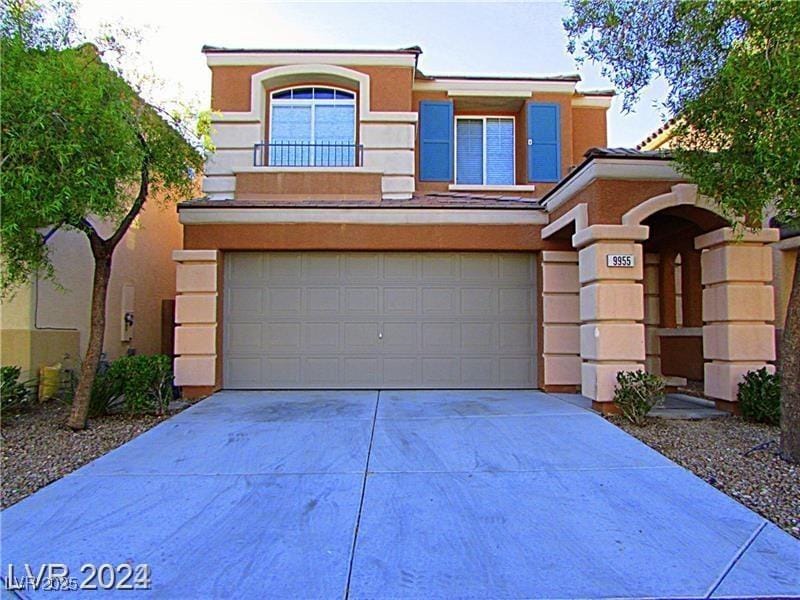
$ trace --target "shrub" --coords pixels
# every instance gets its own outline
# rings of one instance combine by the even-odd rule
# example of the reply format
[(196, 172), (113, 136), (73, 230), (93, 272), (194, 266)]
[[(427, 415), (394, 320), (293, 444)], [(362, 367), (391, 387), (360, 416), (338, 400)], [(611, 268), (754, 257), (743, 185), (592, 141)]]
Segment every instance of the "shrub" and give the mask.
[(21, 368), (17, 366), (2, 366), (0, 369), (0, 406), (3, 411), (11, 410), (14, 411), (19, 411), (28, 407), (32, 396), (29, 386), (29, 382), (20, 382)]
[(131, 414), (138, 414), (150, 412), (161, 414), (165, 412), (168, 404), (172, 397), (172, 385), (173, 377), (170, 357), (162, 355), (133, 355), (122, 357), (111, 363), (105, 376), (120, 386), (120, 392), (124, 397), (124, 410)]
[(747, 420), (775, 425), (779, 424), (781, 415), (780, 404), (781, 393), (779, 375), (769, 373), (765, 367), (754, 371), (750, 371), (744, 376), (743, 381), (739, 383), (737, 397), (742, 416)]
[(90, 396), (88, 416), (95, 417), (107, 414), (115, 401), (119, 399), (122, 394), (122, 382), (114, 377), (109, 376), (108, 369), (103, 370), (98, 370), (91, 389)]
[(623, 416), (634, 424), (641, 426), (645, 424), (647, 414), (662, 401), (663, 397), (665, 384), (663, 379), (659, 376), (640, 370), (636, 371), (619, 371), (616, 376), (617, 383), (613, 401), (619, 408)]

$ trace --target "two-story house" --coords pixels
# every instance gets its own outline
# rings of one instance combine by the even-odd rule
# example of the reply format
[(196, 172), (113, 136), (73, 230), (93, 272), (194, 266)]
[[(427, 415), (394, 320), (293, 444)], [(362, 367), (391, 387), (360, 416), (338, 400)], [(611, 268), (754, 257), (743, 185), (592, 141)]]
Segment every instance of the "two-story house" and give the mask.
[[(205, 47), (211, 75), (216, 151), (207, 164), (202, 198), (181, 203), (178, 210), (184, 227), (184, 250), (178, 251), (175, 348), (177, 382), (191, 396), (222, 388), (542, 388), (555, 391), (581, 391), (607, 411), (617, 370), (648, 367), (680, 379), (704, 379), (707, 393), (726, 406), (734, 400), (734, 384), (746, 369), (774, 359), (770, 280), (761, 250), (776, 234), (771, 230), (749, 235), (745, 246), (736, 246), (725, 221), (672, 167), (668, 157), (654, 152), (606, 150), (606, 115), (614, 93), (581, 91), (579, 76), (527, 77), (429, 76), (419, 69), (421, 50), (254, 50)], [(693, 349), (691, 373), (661, 353), (661, 345), (674, 349), (675, 339)], [(739, 293), (756, 293), (759, 310), (745, 314), (736, 310)], [(733, 305), (731, 311), (712, 310), (712, 299)], [(746, 338), (750, 353), (733, 351)]]

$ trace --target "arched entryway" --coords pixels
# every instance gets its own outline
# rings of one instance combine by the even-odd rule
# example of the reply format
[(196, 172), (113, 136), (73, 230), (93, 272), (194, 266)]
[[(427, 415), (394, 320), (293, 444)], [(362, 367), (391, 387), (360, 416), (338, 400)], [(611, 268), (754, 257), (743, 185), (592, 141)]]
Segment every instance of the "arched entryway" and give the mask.
[[(721, 409), (734, 410), (738, 384), (745, 372), (765, 366), (774, 371), (775, 345), (771, 250), (768, 244), (777, 240), (777, 229), (736, 232), (708, 200), (698, 195), (696, 186), (682, 183), (672, 186), (671, 191), (641, 201), (616, 214), (585, 202), (576, 204), (543, 229), (543, 238), (565, 243), (564, 232), (570, 233), (570, 248), (542, 252), (543, 381), (546, 389), (562, 390), (573, 384), (603, 412), (611, 411), (617, 372), (642, 369), (665, 375), (674, 386), (693, 380), (707, 397), (713, 398)], [(608, 207), (622, 202), (609, 191), (600, 200)]]
[(649, 238), (643, 242), (644, 262), (644, 276), (643, 281), (646, 367), (648, 371), (665, 377), (670, 387), (687, 386), (702, 391), (704, 375), (701, 261), (701, 251), (694, 246), (696, 237), (727, 225), (724, 219), (710, 210), (694, 206), (682, 205), (662, 209), (642, 221), (649, 229)]

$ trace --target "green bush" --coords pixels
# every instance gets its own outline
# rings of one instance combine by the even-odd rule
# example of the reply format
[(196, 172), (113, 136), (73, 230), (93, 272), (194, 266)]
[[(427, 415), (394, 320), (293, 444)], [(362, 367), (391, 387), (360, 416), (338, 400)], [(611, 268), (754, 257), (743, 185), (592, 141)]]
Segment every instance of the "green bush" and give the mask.
[(663, 400), (665, 383), (661, 377), (639, 370), (637, 371), (621, 371), (617, 373), (616, 378), (617, 383), (613, 401), (619, 408), (623, 416), (634, 424), (641, 426), (645, 424), (647, 414)]
[(0, 410), (5, 411), (9, 410), (14, 411), (23, 410), (29, 406), (32, 396), (28, 383), (20, 382), (21, 368), (17, 366), (2, 366), (0, 369)]
[(171, 361), (169, 357), (162, 355), (133, 355), (120, 358), (112, 362), (104, 376), (110, 379), (109, 386), (119, 385), (119, 392), (124, 398), (124, 410), (130, 414), (137, 414), (154, 412), (159, 415), (165, 412), (168, 404), (172, 398), (172, 384), (173, 378)]
[(760, 422), (776, 425), (780, 423), (781, 408), (780, 403), (781, 395), (779, 375), (769, 373), (765, 367), (755, 371), (749, 371), (744, 377), (743, 381), (739, 383), (737, 397), (742, 416), (749, 421)]

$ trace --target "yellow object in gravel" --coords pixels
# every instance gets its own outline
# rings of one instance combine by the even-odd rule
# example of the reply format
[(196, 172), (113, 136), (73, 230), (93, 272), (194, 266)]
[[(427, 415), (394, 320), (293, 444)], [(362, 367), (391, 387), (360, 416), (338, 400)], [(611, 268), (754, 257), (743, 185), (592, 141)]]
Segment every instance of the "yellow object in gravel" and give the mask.
[(41, 366), (39, 374), (38, 399), (42, 401), (55, 396), (59, 391), (61, 376), (61, 372), (62, 366), (60, 362), (50, 366)]

